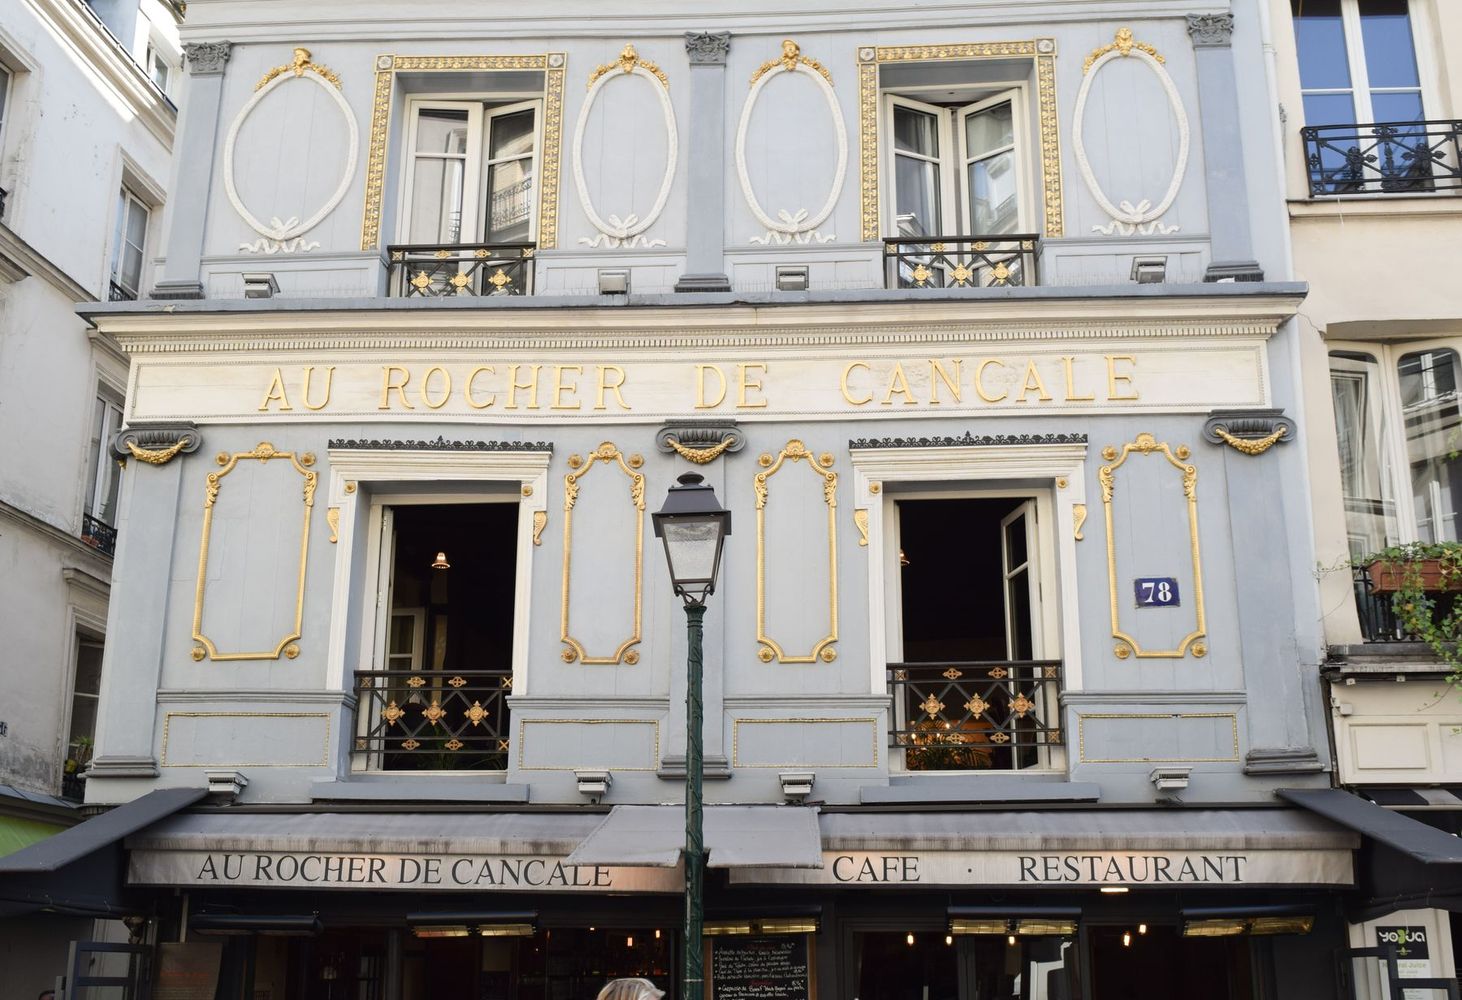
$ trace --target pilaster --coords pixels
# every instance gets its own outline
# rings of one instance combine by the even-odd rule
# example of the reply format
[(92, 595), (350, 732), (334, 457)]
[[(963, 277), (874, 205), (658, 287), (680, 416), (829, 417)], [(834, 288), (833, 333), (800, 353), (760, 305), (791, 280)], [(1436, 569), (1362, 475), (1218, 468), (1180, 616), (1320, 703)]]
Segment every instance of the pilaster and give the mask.
[(725, 70), (730, 41), (730, 33), (689, 33), (684, 36), (690, 64), (690, 111), (688, 183), (687, 242), (686, 269), (676, 285), (676, 292), (731, 291), (724, 260), (725, 206), (725, 139), (726, 131)]
[(230, 41), (184, 44), (184, 50), (190, 78), (180, 118), (180, 126), (174, 153), (174, 169), (163, 275), (154, 286), (152, 297), (158, 299), (204, 298), (201, 270), (210, 186), (213, 179), (224, 71), (231, 52)]
[(1206, 174), (1206, 187), (1212, 261), (1205, 272), (1205, 280), (1263, 281), (1263, 270), (1254, 258), (1237, 87), (1231, 42), (1234, 19), (1231, 13), (1187, 15), (1187, 26), (1194, 47)]

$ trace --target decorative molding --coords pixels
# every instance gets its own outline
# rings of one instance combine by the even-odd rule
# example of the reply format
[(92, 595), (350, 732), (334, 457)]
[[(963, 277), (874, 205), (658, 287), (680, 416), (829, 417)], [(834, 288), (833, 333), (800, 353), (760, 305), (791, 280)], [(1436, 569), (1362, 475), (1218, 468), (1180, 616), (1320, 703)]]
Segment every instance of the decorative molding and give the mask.
[(110, 454), (119, 461), (130, 457), (155, 465), (163, 465), (179, 454), (189, 454), (197, 451), (202, 441), (196, 425), (186, 422), (173, 424), (141, 424), (128, 427), (115, 435), (110, 443)]
[(336, 506), (332, 506), (327, 509), (326, 516), (327, 524), (330, 530), (329, 542), (332, 544), (337, 544), (339, 539), (340, 507)]
[[(342, 94), (339, 76), (332, 71), (311, 61), (309, 49), (295, 48), (293, 62), (270, 70), (260, 82), (251, 98), (240, 110), (229, 127), (223, 153), (223, 178), (226, 195), (235, 211), (261, 238), (237, 245), (240, 253), (275, 255), (308, 252), (320, 246), (319, 241), (306, 240), (303, 235), (323, 221), (342, 201), (354, 180), (359, 146), (359, 131), (354, 112)], [(242, 202), (237, 189), (234, 165), (238, 137), (244, 123), (262, 100), (279, 87), (295, 79), (307, 80), (322, 88), (333, 100), (347, 126), (345, 165), (340, 180), (333, 193), (314, 214), (302, 222), (295, 216), (282, 220), (274, 215), (267, 224), (258, 219)], [(288, 158), (290, 150), (277, 150), (281, 157)]]
[(1245, 775), (1312, 773), (1323, 771), (1325, 767), (1314, 747), (1254, 748), (1244, 755), (1244, 770)]
[(512, 440), (467, 441), (461, 440), (449, 440), (440, 436), (434, 440), (396, 439), (330, 439), (327, 446), (331, 450), (410, 451), (482, 452), (535, 452), (552, 453), (554, 445), (550, 442), (539, 442)]
[[(207, 475), (193, 620), (192, 637), (198, 644), (191, 655), (196, 662), (206, 658), (215, 661), (278, 659), (282, 655), (293, 659), (299, 655), (299, 647), (295, 644), (302, 634), (302, 616), (309, 542), (309, 526), (319, 474), (307, 467), (315, 465), (315, 457), (309, 453), (280, 452), (266, 440), (250, 452), (220, 453), (215, 458), (221, 469)], [(202, 625), (208, 576), (208, 557), (214, 508), (221, 491), (222, 480), (236, 469), (240, 460), (251, 459), (263, 464), (276, 459), (286, 460), (303, 478), (303, 511), (294, 619), (291, 631), (279, 640), (272, 651), (220, 653), (213, 641), (202, 632)]]
[(869, 511), (865, 508), (859, 508), (853, 510), (853, 517), (855, 525), (861, 535), (858, 543), (860, 547), (867, 547), (869, 544)]
[[(1189, 712), (1181, 713), (1078, 713), (1078, 758), (1080, 763), (1142, 763), (1200, 763), (1237, 762), (1239, 758), (1239, 733), (1237, 713), (1225, 712)], [(1227, 757), (1168, 757), (1090, 758), (1086, 756), (1085, 729), (1087, 720), (1118, 720), (1131, 721), (1144, 719), (1154, 720), (1229, 719), (1232, 735), (1232, 755)]]
[(542, 533), (546, 526), (548, 519), (548, 515), (546, 510), (533, 511), (533, 527), (532, 542), (534, 546), (541, 546), (542, 542)]
[(1196, 15), (1190, 14), (1186, 16), (1187, 26), (1194, 47), (1230, 47), (1235, 17), (1230, 12), (1218, 13)]
[(1009, 434), (983, 435), (976, 437), (967, 431), (960, 437), (943, 436), (937, 437), (890, 437), (875, 439), (851, 439), (848, 444), (849, 450), (868, 449), (1008, 446), (1013, 445), (1061, 445), (1074, 444), (1085, 445), (1088, 439), (1085, 433)]
[[(753, 215), (766, 231), (764, 236), (750, 238), (752, 244), (771, 245), (826, 243), (836, 240), (835, 234), (820, 234), (817, 229), (831, 214), (841, 193), (846, 174), (848, 154), (847, 130), (829, 73), (821, 63), (802, 55), (797, 42), (787, 39), (782, 42), (782, 57), (764, 63), (751, 78), (751, 88), (739, 121), (735, 143), (735, 162), (742, 194)], [(795, 210), (779, 209), (775, 219), (768, 215), (755, 194), (746, 161), (746, 140), (752, 113), (767, 83), (781, 73), (805, 75), (816, 84), (824, 97), (832, 125), (837, 151), (837, 162), (827, 200), (814, 216), (805, 208)]]
[(545, 75), (543, 143), (539, 175), (537, 250), (557, 247), (559, 180), (562, 142), (563, 98), (567, 58), (562, 52), (533, 55), (405, 56), (382, 54), (375, 59), (376, 76), (371, 121), (362, 222), (361, 251), (378, 250), (382, 223), (388, 141), (395, 72), (438, 72), (540, 70)]
[(1085, 540), (1082, 529), (1087, 516), (1087, 508), (1085, 503), (1072, 504), (1073, 520), (1073, 534), (1074, 540), (1079, 541)]
[[(1072, 123), (1072, 142), (1073, 154), (1084, 182), (1097, 203), (1113, 220), (1107, 225), (1092, 225), (1092, 230), (1106, 235), (1135, 236), (1169, 235), (1180, 230), (1178, 226), (1164, 224), (1158, 220), (1171, 208), (1185, 177), (1191, 142), (1190, 128), (1185, 109), (1174, 82), (1164, 66), (1165, 59), (1153, 46), (1134, 40), (1131, 29), (1124, 27), (1117, 31), (1114, 42), (1095, 50), (1087, 57), (1083, 70), (1084, 76), (1077, 97)], [(1126, 200), (1115, 206), (1103, 191), (1088, 159), (1083, 138), (1085, 109), (1092, 85), (1102, 68), (1115, 59), (1135, 57), (1157, 77), (1167, 98), (1178, 127), (1179, 149), (1166, 192), (1155, 208), (1147, 198), (1135, 204)]]
[(1250, 456), (1262, 455), (1278, 442), (1295, 440), (1297, 429), (1293, 420), (1283, 415), (1283, 411), (1278, 409), (1262, 410), (1235, 410), (1213, 411), (1204, 425), (1203, 434), (1205, 440), (1215, 444), (1226, 444), (1243, 454)]
[(199, 42), (185, 43), (182, 47), (189, 73), (196, 76), (222, 74), (231, 55), (232, 43), (227, 41)]
[(731, 35), (727, 32), (688, 32), (683, 35), (690, 65), (726, 65)]
[[(592, 238), (580, 236), (578, 243), (594, 249), (603, 246), (627, 249), (665, 247), (664, 239), (647, 239), (642, 235), (662, 214), (672, 187), (678, 155), (678, 132), (666, 74), (655, 63), (640, 59), (633, 45), (626, 44), (617, 61), (598, 67), (590, 77), (587, 97), (580, 110), (572, 147), (572, 168), (578, 196), (583, 210), (590, 223), (600, 232)], [(590, 113), (604, 85), (618, 76), (638, 77), (649, 82), (658, 99), (666, 136), (665, 170), (654, 203), (643, 220), (632, 212), (623, 217), (611, 214), (606, 218), (600, 216), (592, 202), (583, 166), (582, 145)]]
[[(1206, 628), (1203, 595), (1199, 533), (1196, 506), (1196, 466), (1186, 463), (1191, 453), (1186, 446), (1171, 447), (1165, 442), (1157, 442), (1153, 435), (1144, 432), (1120, 448), (1109, 446), (1103, 449), (1102, 456), (1109, 463), (1099, 467), (1098, 476), (1102, 491), (1105, 519), (1112, 637), (1117, 640), (1115, 655), (1119, 658), (1182, 658), (1190, 652), (1197, 658), (1206, 655)], [(1192, 602), (1195, 620), (1194, 628), (1173, 650), (1143, 650), (1135, 638), (1121, 629), (1119, 608), (1120, 604), (1114, 528), (1113, 504), (1116, 472), (1134, 452), (1144, 456), (1160, 454), (1182, 475), (1182, 486), (1186, 503), (1192, 566)]]
[(955, 60), (1029, 58), (1035, 61), (1044, 212), (1044, 236), (1055, 239), (1064, 235), (1064, 210), (1060, 161), (1059, 117), (1054, 63), (1057, 51), (1054, 39), (1042, 38), (1026, 41), (907, 46), (860, 46), (857, 51), (859, 72), (860, 142), (862, 241), (877, 242), (881, 236), (879, 172), (880, 148), (879, 72), (880, 64)]
[[(564, 476), (564, 546), (562, 572), (561, 640), (565, 645), (560, 657), (567, 663), (578, 661), (586, 665), (637, 664), (639, 652), (632, 648), (641, 642), (645, 487), (645, 476), (638, 470), (644, 463), (640, 455), (625, 456), (612, 442), (604, 442), (585, 459), (577, 454), (569, 456), (568, 463), (571, 471)], [(610, 656), (590, 656), (585, 648), (570, 632), (570, 593), (573, 515), (579, 492), (579, 481), (599, 463), (616, 466), (630, 479), (630, 498), (635, 520), (633, 607), (632, 632)]]
[(695, 464), (706, 465), (723, 454), (738, 452), (744, 448), (745, 440), (734, 421), (685, 421), (668, 424), (661, 428), (656, 437), (658, 451), (677, 454)]
[[(882, 734), (878, 728), (879, 718), (874, 717), (826, 717), (774, 718), (735, 718), (732, 722), (732, 742), (731, 767), (736, 768), (809, 767), (859, 769), (875, 768), (879, 767), (880, 747)], [(740, 760), (741, 726), (774, 725), (810, 727), (816, 725), (854, 725), (867, 725), (871, 734), (870, 757), (866, 763), (851, 763), (840, 760), (805, 760), (782, 762), (747, 763)]]
[[(756, 562), (757, 641), (762, 645), (757, 655), (762, 662), (799, 663), (831, 662), (837, 657), (834, 645), (838, 639), (838, 625), (836, 499), (838, 474), (830, 469), (835, 460), (830, 452), (814, 456), (799, 439), (791, 439), (775, 458), (767, 452), (757, 459), (762, 470), (755, 475), (753, 484), (757, 517)], [(828, 577), (828, 633), (805, 655), (791, 656), (766, 631), (766, 509), (769, 498), (768, 481), (789, 462), (806, 462), (808, 468), (822, 480), (824, 501), (827, 511)]]

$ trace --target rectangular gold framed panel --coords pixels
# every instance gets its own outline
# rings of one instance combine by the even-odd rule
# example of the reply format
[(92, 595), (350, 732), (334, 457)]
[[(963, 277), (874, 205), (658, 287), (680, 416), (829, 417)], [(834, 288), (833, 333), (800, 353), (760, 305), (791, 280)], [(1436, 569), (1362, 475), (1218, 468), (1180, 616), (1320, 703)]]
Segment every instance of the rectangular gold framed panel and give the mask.
[[(827, 451), (815, 457), (800, 440), (791, 439), (775, 458), (769, 453), (762, 454), (758, 460), (762, 470), (755, 475), (754, 485), (757, 522), (756, 563), (757, 639), (760, 646), (758, 657), (762, 662), (799, 663), (833, 662), (837, 653), (834, 645), (838, 639), (837, 546), (836, 496), (838, 477), (831, 469), (835, 457)], [(822, 480), (824, 502), (827, 510), (828, 575), (828, 632), (804, 655), (791, 655), (766, 632), (766, 509), (769, 497), (768, 481), (789, 461), (795, 463), (805, 462), (810, 470)]]
[[(1239, 761), (1239, 731), (1237, 714), (1232, 712), (1186, 713), (1153, 712), (1149, 713), (1087, 713), (1078, 715), (1078, 751), (1080, 763), (1092, 764), (1129, 763), (1230, 763)], [(1103, 720), (1185, 719), (1226, 719), (1230, 721), (1232, 737), (1232, 752), (1230, 756), (1220, 757), (1181, 757), (1177, 756), (1161, 757), (1120, 758), (1116, 757), (1100, 758), (1090, 758), (1086, 756), (1085, 735), (1085, 724), (1088, 719)]]
[[(162, 737), (159, 755), (159, 767), (328, 767), (331, 741), (331, 717), (329, 713), (319, 712), (169, 712), (164, 716)], [(169, 747), (172, 736), (172, 724), (174, 719), (318, 719), (324, 722), (324, 731), (320, 759), (316, 761), (284, 762), (265, 762), (246, 760), (229, 760), (177, 763), (169, 761)]]
[(564, 83), (567, 59), (564, 53), (518, 55), (403, 56), (384, 54), (377, 57), (362, 223), (361, 250), (377, 250), (380, 245), (390, 115), (396, 72), (451, 72), (507, 70), (541, 70), (545, 72), (543, 145), (538, 212), (537, 249), (556, 248), (562, 136)]
[[(803, 718), (735, 718), (732, 724), (732, 746), (731, 767), (762, 768), (814, 767), (860, 769), (878, 768), (880, 759), (880, 735), (877, 717), (807, 717)], [(829, 760), (824, 761), (808, 760), (801, 761), (749, 763), (741, 759), (741, 738), (743, 726), (774, 725), (800, 725), (804, 726), (866, 724), (871, 734), (869, 763), (851, 763)]]
[(653, 719), (550, 719), (530, 718), (521, 720), (518, 725), (518, 771), (555, 771), (572, 770), (578, 767), (604, 766), (604, 762), (586, 761), (580, 764), (533, 765), (528, 762), (526, 737), (528, 726), (653, 726), (652, 763), (645, 767), (624, 766), (611, 762), (613, 771), (654, 771), (658, 769), (660, 758), (660, 722)]
[[(565, 645), (560, 657), (567, 663), (576, 661), (589, 665), (637, 664), (640, 654), (634, 647), (640, 643), (642, 626), (643, 550), (645, 498), (645, 477), (639, 470), (645, 462), (640, 454), (625, 455), (611, 442), (604, 442), (586, 458), (576, 454), (568, 458), (570, 470), (564, 477), (564, 510), (561, 619), (561, 640)], [(630, 479), (629, 495), (634, 516), (633, 617), (630, 633), (610, 655), (593, 656), (570, 632), (570, 592), (574, 511), (579, 495), (579, 481), (599, 463), (616, 467)]]

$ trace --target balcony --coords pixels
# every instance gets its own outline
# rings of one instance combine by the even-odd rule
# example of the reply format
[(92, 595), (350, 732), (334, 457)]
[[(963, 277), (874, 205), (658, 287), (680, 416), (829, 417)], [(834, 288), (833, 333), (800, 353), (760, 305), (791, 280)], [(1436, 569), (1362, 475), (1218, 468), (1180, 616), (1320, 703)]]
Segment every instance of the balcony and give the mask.
[(104, 555), (112, 558), (115, 554), (117, 535), (117, 529), (113, 526), (101, 521), (89, 514), (83, 514), (81, 536), (81, 541)]
[(886, 288), (974, 288), (1037, 285), (1037, 261), (1041, 238), (1036, 234), (1008, 234), (999, 236), (927, 236), (888, 238), (883, 240)]
[(109, 282), (108, 296), (108, 300), (113, 302), (124, 301), (135, 301), (138, 297), (136, 292), (127, 288), (113, 280)]
[(976, 770), (1015, 770), (1050, 765), (1050, 750), (1064, 746), (1060, 722), (1061, 661), (1055, 660), (991, 661), (888, 664), (887, 678), (894, 705), (889, 747), (903, 751), (905, 768), (910, 771)]
[(382, 771), (501, 771), (507, 768), (510, 734), (509, 712), (505, 698), (511, 693), (510, 669), (444, 672), (356, 671), (355, 689), (359, 722), (353, 757), (364, 769)]
[(436, 245), (427, 244), (393, 245), (388, 247), (388, 294), (393, 297), (430, 297), (527, 295), (532, 294), (534, 243), (496, 243)]
[(1305, 149), (1310, 196), (1424, 194), (1462, 189), (1462, 120), (1400, 123), (1350, 124), (1305, 127), (1300, 131)]

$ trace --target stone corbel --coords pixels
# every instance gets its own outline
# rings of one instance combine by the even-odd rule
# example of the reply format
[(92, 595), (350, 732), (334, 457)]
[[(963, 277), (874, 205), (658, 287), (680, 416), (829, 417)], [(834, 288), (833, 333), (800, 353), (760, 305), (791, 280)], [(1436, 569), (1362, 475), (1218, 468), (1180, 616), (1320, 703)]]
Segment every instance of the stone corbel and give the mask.
[(684, 36), (690, 65), (725, 65), (729, 50), (730, 34), (726, 32), (717, 33), (703, 32), (687, 32)]
[(1234, 21), (1233, 13), (1224, 13), (1187, 15), (1187, 28), (1194, 46), (1230, 47)]
[(708, 464), (723, 454), (742, 450), (746, 440), (733, 421), (682, 421), (665, 425), (657, 434), (656, 442), (659, 450), (666, 453), (675, 453), (693, 463), (701, 465)]
[(190, 422), (163, 424), (144, 424), (131, 426), (121, 431), (113, 438), (111, 449), (113, 456), (122, 462), (131, 457), (151, 465), (165, 465), (178, 455), (195, 452), (201, 444), (201, 436), (196, 425)]
[(222, 74), (231, 54), (231, 41), (186, 43), (183, 48), (189, 71), (192, 75), (215, 75)]
[(1287, 441), (1293, 441), (1296, 435), (1296, 427), (1293, 420), (1285, 416), (1281, 409), (1251, 409), (1247, 410), (1220, 410), (1211, 412), (1203, 430), (1204, 439), (1214, 444), (1225, 444), (1250, 457), (1263, 454), (1276, 444)]

